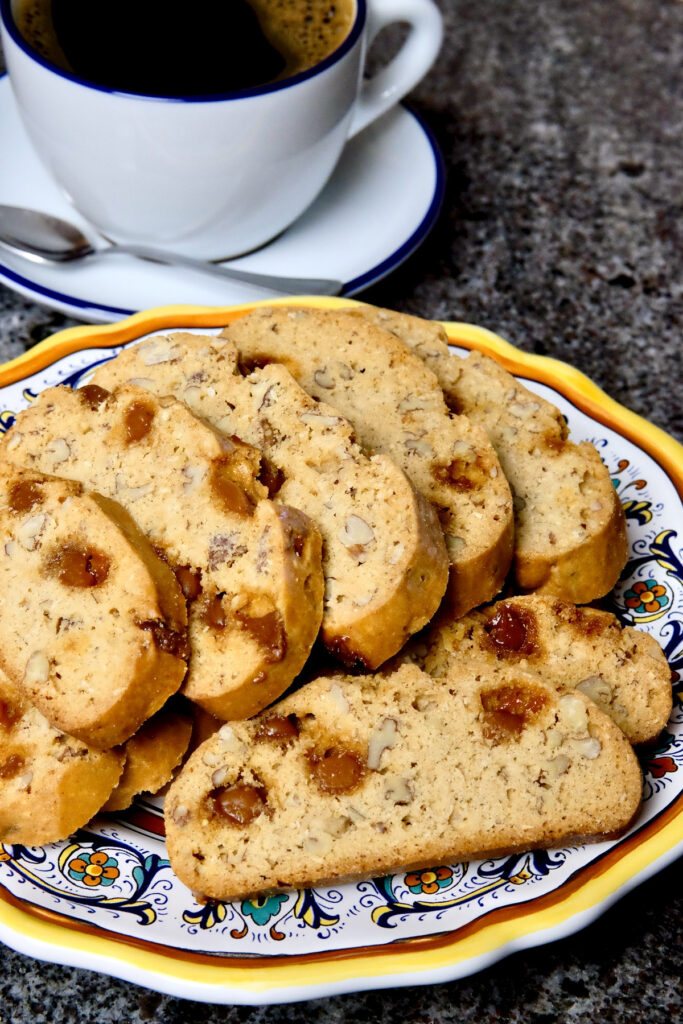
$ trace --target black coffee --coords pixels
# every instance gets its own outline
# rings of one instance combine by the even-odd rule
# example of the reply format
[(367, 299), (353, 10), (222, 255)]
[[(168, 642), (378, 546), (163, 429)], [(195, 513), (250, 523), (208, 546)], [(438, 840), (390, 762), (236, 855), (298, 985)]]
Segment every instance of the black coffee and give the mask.
[(94, 83), (114, 89), (164, 96), (193, 96), (227, 92), (284, 79), (314, 66), (334, 51), (349, 34), (355, 15), (355, 0), (195, 0), (186, 6), (159, 0), (21, 0), (16, 17), (17, 27), (29, 44), (52, 63)]

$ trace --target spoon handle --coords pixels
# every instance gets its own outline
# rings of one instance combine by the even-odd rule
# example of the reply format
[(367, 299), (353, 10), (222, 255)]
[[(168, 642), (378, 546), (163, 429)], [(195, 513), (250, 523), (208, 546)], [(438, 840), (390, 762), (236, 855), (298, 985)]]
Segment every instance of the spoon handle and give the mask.
[(309, 279), (257, 273), (241, 270), (179, 254), (167, 252), (143, 245), (118, 243), (109, 247), (95, 250), (94, 255), (99, 256), (121, 253), (169, 265), (178, 265), (197, 270), (210, 275), (233, 280), (289, 295), (299, 294), (340, 295), (343, 285), (341, 281), (322, 279)]

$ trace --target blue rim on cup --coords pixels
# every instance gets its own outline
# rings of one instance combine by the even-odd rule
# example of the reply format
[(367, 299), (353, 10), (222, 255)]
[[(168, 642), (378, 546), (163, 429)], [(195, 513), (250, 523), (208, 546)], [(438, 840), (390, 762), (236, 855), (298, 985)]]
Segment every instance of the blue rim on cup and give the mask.
[(29, 56), (47, 70), (82, 86), (103, 92), (151, 99), (162, 102), (183, 103), (203, 103), (245, 98), (284, 90), (315, 76), (340, 60), (355, 44), (365, 25), (367, 15), (366, 0), (356, 0), (356, 14), (352, 28), (343, 41), (331, 54), (311, 67), (281, 80), (241, 89), (206, 95), (170, 95), (166, 96), (125, 89), (117, 89), (95, 83), (88, 79), (60, 67), (47, 59), (28, 43), (17, 27), (12, 10), (12, 0), (0, 0), (0, 18), (14, 42)]

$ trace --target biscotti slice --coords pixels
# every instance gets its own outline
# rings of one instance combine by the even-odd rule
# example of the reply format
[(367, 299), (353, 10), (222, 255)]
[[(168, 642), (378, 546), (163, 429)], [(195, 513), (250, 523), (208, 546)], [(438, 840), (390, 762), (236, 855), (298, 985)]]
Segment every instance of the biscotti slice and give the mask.
[(0, 467), (0, 667), (55, 727), (103, 750), (123, 742), (180, 687), (186, 672), (186, 607), (182, 592), (171, 570), (161, 561), (123, 508), (98, 494), (87, 494), (79, 483), (9, 466)]
[(123, 747), (125, 761), (122, 776), (101, 810), (109, 812), (122, 810), (130, 806), (135, 796), (142, 793), (155, 793), (168, 783), (187, 751), (192, 733), (192, 721), (189, 715), (165, 707), (147, 721), (135, 735)]
[(639, 807), (642, 775), (631, 747), (617, 726), (580, 692), (562, 696), (536, 677), (520, 672), (512, 684), (463, 665), (437, 680), (410, 664), (391, 672), (361, 677), (320, 677), (250, 722), (226, 724), (191, 756), (168, 791), (165, 814), (167, 846), (173, 870), (192, 890), (223, 901), (262, 891), (326, 884), (339, 879), (386, 873), (576, 841), (577, 837), (605, 838), (626, 829)]
[(522, 589), (553, 594), (580, 605), (605, 595), (615, 584), (628, 557), (625, 518), (608, 471), (592, 443), (571, 443), (565, 421), (557, 407), (530, 391), (492, 359), (476, 352), (464, 360), (450, 354), (446, 333), (440, 324), (364, 306), (359, 314), (393, 332), (416, 352), (437, 376), (451, 410), (464, 414), (484, 429), (496, 451), (513, 492), (515, 509), (515, 575)]
[(162, 395), (171, 394), (185, 402), (194, 413), (226, 435), (236, 435), (261, 449), (268, 461), (264, 478), (276, 500), (305, 510), (322, 533), (325, 594), (322, 641), (342, 661), (375, 668), (397, 652), (409, 637), (431, 619), (438, 607), (448, 582), (448, 558), (437, 516), (432, 506), (412, 486), (403, 472), (385, 455), (365, 456), (353, 439), (352, 427), (332, 408), (311, 398), (282, 365), (272, 364), (245, 377), (239, 372), (237, 349), (225, 339), (176, 332), (168, 336), (156, 336), (126, 350), (97, 370), (92, 381), (110, 390), (129, 381)]
[(19, 688), (0, 669), (0, 841), (35, 846), (64, 839), (88, 822), (99, 810), (117, 784), (123, 768), (124, 756), (122, 749), (103, 751), (91, 747), (53, 727), (43, 715), (25, 699)]
[(451, 615), (443, 614), (416, 639), (405, 655), (431, 675), (439, 677), (452, 671), (455, 665), (477, 660), (507, 665), (513, 674), (518, 668), (536, 674), (563, 694), (579, 689), (617, 723), (631, 743), (638, 744), (655, 740), (668, 721), (672, 706), (671, 673), (665, 656), (656, 640), (648, 634), (631, 627), (622, 628), (615, 615), (588, 607), (579, 608), (550, 596), (529, 595), (510, 598), (456, 620)]
[(312, 397), (330, 404), (352, 423), (360, 443), (370, 450), (388, 455), (402, 468), (418, 490), (435, 505), (443, 527), (451, 564), (448, 600), (458, 615), (493, 597), (501, 587), (512, 557), (513, 512), (510, 492), (496, 456), (484, 432), (466, 418), (449, 414), (437, 379), (424, 363), (391, 333), (349, 315), (346, 311), (280, 307), (258, 309), (234, 322), (223, 332), (237, 347), (248, 368), (281, 361)]
[(189, 625), (192, 656), (184, 692), (219, 717), (242, 717), (255, 713), (283, 692), (303, 666), (320, 626), (323, 588), (319, 534), (304, 514), (287, 506), (274, 506), (258, 478), (260, 453), (235, 439), (222, 438), (191, 414), (186, 406), (170, 397), (160, 399), (140, 387), (128, 386), (111, 393), (93, 384), (75, 391), (62, 387), (47, 390), (19, 416), (0, 446), (2, 458), (77, 479), (121, 503), (175, 570), (190, 604)]

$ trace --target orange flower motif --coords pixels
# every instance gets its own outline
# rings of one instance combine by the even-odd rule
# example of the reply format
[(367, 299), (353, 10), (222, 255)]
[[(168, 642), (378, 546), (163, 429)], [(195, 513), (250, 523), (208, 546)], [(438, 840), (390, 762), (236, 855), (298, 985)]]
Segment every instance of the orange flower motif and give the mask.
[(102, 852), (94, 852), (89, 854), (85, 853), (70, 862), (68, 870), (70, 877), (90, 887), (111, 885), (120, 873), (115, 859)]
[(666, 594), (666, 588), (651, 578), (646, 581), (638, 581), (625, 593), (625, 605), (636, 613), (649, 612), (647, 613), (657, 612), (668, 604), (668, 598)]
[(417, 873), (411, 873), (407, 874), (405, 880), (407, 885), (411, 892), (415, 893), (432, 894), (449, 885), (453, 877), (451, 869), (446, 867), (441, 866), (434, 869), (424, 871)]

